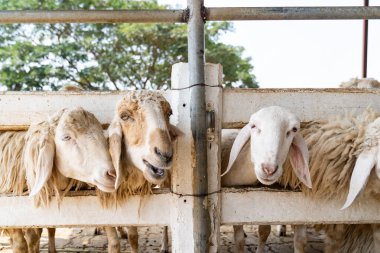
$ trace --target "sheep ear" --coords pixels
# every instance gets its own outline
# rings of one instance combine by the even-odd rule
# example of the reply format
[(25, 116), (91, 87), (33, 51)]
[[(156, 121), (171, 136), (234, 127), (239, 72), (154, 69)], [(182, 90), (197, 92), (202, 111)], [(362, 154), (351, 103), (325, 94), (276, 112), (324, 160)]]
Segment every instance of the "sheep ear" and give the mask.
[(356, 161), (355, 166), (352, 173), (350, 183), (349, 192), (345, 203), (341, 209), (342, 210), (350, 206), (367, 183), (370, 174), (376, 162), (375, 150), (371, 150), (370, 152), (361, 153), (358, 157)]
[(184, 135), (184, 133), (177, 127), (171, 124), (169, 124), (169, 133), (172, 141), (174, 141), (179, 137)]
[(33, 185), (31, 188), (29, 196), (34, 196), (39, 193), (52, 174), (53, 167), (54, 163), (55, 149), (55, 145), (53, 136), (49, 135), (49, 133), (47, 133), (39, 137), (43, 139), (37, 144), (37, 148), (35, 147), (30, 147), (34, 145), (29, 143), (29, 148), (37, 149), (38, 155), (37, 155), (30, 159), (36, 158), (37, 161), (29, 161), (35, 165), (34, 171), (35, 173), (35, 180)]
[(232, 166), (237, 158), (241, 150), (249, 139), (250, 139), (251, 133), (252, 123), (249, 123), (241, 129), (233, 143), (230, 154), (228, 165), (226, 171), (220, 176), (223, 176), (227, 174), (232, 167)]
[(122, 139), (123, 139), (121, 126), (118, 118), (115, 118), (108, 128), (109, 144), (109, 150), (111, 157), (113, 165), (116, 171), (116, 175), (115, 190), (116, 188), (117, 190), (121, 183), (123, 177), (122, 173), (121, 158), (121, 153), (123, 142), (122, 144)]
[(289, 154), (290, 161), (294, 171), (297, 176), (307, 187), (312, 188), (312, 184), (309, 169), (308, 163), (309, 161), (309, 157), (307, 145), (301, 134), (297, 133), (293, 139), (293, 141), (290, 147)]

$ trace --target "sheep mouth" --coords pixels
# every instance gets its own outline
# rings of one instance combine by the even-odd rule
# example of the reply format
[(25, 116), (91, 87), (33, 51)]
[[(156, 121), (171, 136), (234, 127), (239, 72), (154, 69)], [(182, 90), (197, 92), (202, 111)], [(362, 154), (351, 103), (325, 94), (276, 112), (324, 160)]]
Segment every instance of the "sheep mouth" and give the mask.
[(273, 180), (272, 178), (272, 180), (263, 178), (262, 177), (258, 177), (258, 179), (262, 184), (266, 185), (270, 185), (274, 184), (277, 180)]
[(94, 182), (95, 184), (101, 191), (106, 192), (114, 192), (115, 190), (115, 180), (101, 180), (102, 182), (98, 181), (100, 180), (95, 180)]
[(150, 173), (150, 174), (156, 178), (164, 178), (166, 174), (165, 171), (165, 169), (157, 167), (151, 164), (147, 161), (144, 159), (143, 161)]

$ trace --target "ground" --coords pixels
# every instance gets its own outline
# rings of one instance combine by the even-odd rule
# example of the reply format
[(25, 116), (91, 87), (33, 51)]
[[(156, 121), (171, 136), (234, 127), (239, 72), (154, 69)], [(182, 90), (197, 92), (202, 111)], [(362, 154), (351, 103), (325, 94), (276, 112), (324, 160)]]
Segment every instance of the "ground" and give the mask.
[[(93, 235), (92, 229), (72, 228), (73, 229), (63, 228), (58, 228), (56, 235), (56, 241), (57, 251), (61, 253), (86, 252), (107, 252), (107, 240), (105, 234), (97, 235)], [(162, 228), (156, 227), (139, 227), (139, 243), (140, 247), (139, 252), (144, 253), (152, 253), (159, 252), (161, 241)], [(277, 237), (272, 231), (266, 248), (266, 252), (271, 253), (293, 253), (293, 249), (292, 232), (288, 232), (287, 237)], [(221, 253), (233, 253), (234, 248), (233, 241), (233, 230), (231, 226), (221, 226), (221, 238), (222, 242)], [(305, 253), (322, 253), (322, 237), (313, 232), (310, 228), (308, 232), (309, 238), (309, 243)], [(257, 226), (244, 226), (247, 235), (246, 242), (246, 252), (255, 252), (257, 244)], [(11, 253), (8, 237), (0, 237), (0, 252), (7, 253)], [(41, 252), (47, 252), (47, 232), (45, 229), (41, 241)], [(126, 239), (122, 239), (122, 252), (130, 252), (130, 248)], [(290, 226), (287, 230), (290, 231)]]

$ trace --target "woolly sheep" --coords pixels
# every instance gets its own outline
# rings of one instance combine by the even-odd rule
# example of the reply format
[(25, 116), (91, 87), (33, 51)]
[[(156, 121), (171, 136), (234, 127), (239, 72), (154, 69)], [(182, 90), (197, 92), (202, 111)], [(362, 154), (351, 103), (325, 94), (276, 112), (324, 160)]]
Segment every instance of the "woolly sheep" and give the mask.
[[(376, 89), (380, 88), (380, 82), (373, 78), (351, 78), (349, 81), (343, 82), (338, 86), (341, 88), (372, 88)], [(277, 228), (277, 235), (280, 236), (285, 236), (286, 234), (286, 226), (284, 225), (278, 225)]]
[[(103, 191), (110, 192), (115, 191), (116, 181), (116, 172), (113, 166), (101, 125), (94, 115), (79, 107), (70, 109), (64, 109), (53, 115), (50, 119), (37, 123), (32, 124), (26, 132), (1, 132), (0, 137), (0, 192), (9, 194), (20, 195), (29, 190), (29, 196), (34, 196), (36, 206), (43, 205), (48, 205), (52, 195), (56, 195), (59, 201), (73, 187), (79, 187), (83, 184), (77, 180), (95, 185)], [(21, 229), (14, 229), (9, 231), (12, 239), (14, 252), (27, 252), (27, 247), (32, 249), (39, 246), (27, 245)]]
[[(222, 171), (224, 171), (222, 179), (222, 186), (254, 185), (260, 182), (266, 185), (272, 184), (278, 181), (282, 174), (292, 169), (290, 168), (282, 168), (287, 156), (292, 164), (294, 172), (297, 176), (307, 187), (311, 187), (311, 182), (308, 167), (308, 151), (304, 140), (299, 132), (300, 126), (300, 120), (292, 113), (283, 108), (276, 106), (272, 106), (261, 109), (252, 115), (249, 122), (236, 136), (230, 131), (224, 133), (222, 137)], [(236, 252), (244, 252), (244, 234), (242, 226), (234, 226), (236, 247)], [(257, 252), (261, 252), (264, 250), (259, 248)], [(227, 164), (227, 156), (229, 156), (229, 160)], [(250, 138), (250, 144), (247, 143)]]
[[(169, 123), (169, 118), (172, 113), (170, 105), (162, 95), (156, 92), (148, 91), (131, 91), (118, 103), (114, 119), (108, 129), (109, 141), (111, 157), (118, 174), (122, 175), (116, 183), (120, 186), (115, 193), (111, 194), (98, 193), (105, 205), (112, 204), (115, 199), (117, 203), (125, 201), (130, 195), (141, 194), (139, 195), (151, 194), (153, 185), (163, 185), (169, 178), (169, 172), (172, 166), (173, 154), (173, 143), (180, 131)], [(108, 227), (106, 230), (109, 242), (108, 251), (111, 253), (120, 251), (120, 243), (115, 228)], [(138, 236), (136, 227), (127, 227), (128, 231), (128, 238), (133, 253), (137, 252), (138, 248)]]
[[(118, 178), (116, 184), (119, 189), (115, 194), (104, 194), (98, 191), (98, 195), (105, 206), (109, 206), (116, 203), (122, 203), (131, 195), (139, 194), (143, 195), (151, 193), (153, 185), (167, 184), (169, 179), (168, 175), (172, 165), (173, 151), (172, 143), (180, 132), (177, 128), (169, 124), (169, 118), (172, 112), (169, 104), (161, 94), (150, 91), (131, 91), (117, 104), (115, 116), (107, 131), (109, 138), (109, 148), (113, 163), (117, 171)], [(111, 253), (120, 251), (120, 242), (115, 228), (111, 227), (105, 227), (108, 239), (108, 251)], [(128, 240), (134, 253), (138, 251), (138, 240), (137, 227), (127, 227), (128, 235)], [(162, 245), (163, 250), (167, 250), (167, 237), (164, 236)], [(49, 248), (54, 249), (53, 240), (49, 240)], [(81, 91), (77, 87), (71, 88), (67, 91)], [(52, 229), (49, 233), (49, 238), (54, 238)], [(164, 231), (168, 231), (165, 226)]]
[[(309, 164), (311, 177), (313, 184), (313, 189), (301, 187), (303, 192), (312, 199), (319, 200), (332, 200), (342, 202), (346, 200), (342, 208), (348, 208), (362, 191), (359, 199), (378, 198), (380, 194), (380, 185), (378, 169), (373, 170), (379, 150), (378, 139), (380, 135), (380, 116), (372, 110), (368, 109), (367, 111), (357, 116), (347, 116), (325, 120), (318, 120), (307, 123), (300, 129), (308, 145), (311, 158)], [(372, 246), (357, 244), (358, 240), (346, 240), (355, 236), (363, 242), (368, 235), (375, 235), (375, 242), (379, 241), (379, 227), (375, 225), (320, 225), (316, 228), (325, 230), (327, 235), (325, 252), (335, 252), (339, 249), (346, 249), (338, 252), (372, 252), (370, 251), (356, 251), (355, 247), (377, 248), (374, 252), (379, 252), (379, 245)], [(306, 241), (305, 227), (300, 226), (295, 233), (295, 252), (303, 252)], [(295, 176), (289, 173), (285, 173), (280, 180), (280, 184), (295, 189), (301, 185)], [(366, 228), (369, 232), (365, 233), (359, 232)], [(374, 242), (370, 239), (366, 241), (370, 244)], [(284, 167), (291, 166), (287, 162)]]
[(380, 88), (380, 82), (373, 78), (364, 78), (360, 79), (356, 78), (351, 78), (349, 81), (341, 83), (339, 86), (339, 87), (344, 88)]

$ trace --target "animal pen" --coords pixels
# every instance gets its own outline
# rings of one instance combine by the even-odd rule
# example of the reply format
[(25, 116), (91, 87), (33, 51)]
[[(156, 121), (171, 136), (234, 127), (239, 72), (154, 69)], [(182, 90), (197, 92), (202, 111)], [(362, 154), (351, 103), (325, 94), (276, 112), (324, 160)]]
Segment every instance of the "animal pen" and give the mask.
[[(302, 224), (325, 223), (380, 223), (380, 203), (376, 202), (358, 204), (340, 212), (340, 203), (310, 201), (298, 192), (269, 189), (246, 188), (242, 189), (226, 188), (221, 189), (220, 179), (221, 129), (242, 127), (252, 113), (262, 106), (279, 105), (290, 109), (304, 121), (336, 114), (348, 109), (360, 112), (371, 106), (380, 111), (380, 92), (372, 90), (348, 89), (222, 89), (222, 66), (215, 64), (205, 64), (204, 23), (208, 21), (233, 20), (306, 20), (329, 19), (380, 19), (380, 7), (322, 7), (230, 8), (205, 8), (202, 0), (188, 0), (188, 9), (178, 10), (38, 11), (0, 11), (0, 23), (71, 23), (173, 22), (188, 23), (188, 40), (189, 64), (179, 63), (174, 65), (172, 71), (172, 90), (162, 92), (172, 105), (173, 111), (172, 123), (181, 129), (184, 135), (177, 140), (171, 190), (158, 190), (152, 195), (142, 197), (134, 196), (121, 206), (103, 209), (94, 192), (80, 192), (67, 195), (59, 208), (55, 200), (46, 208), (34, 208), (33, 200), (26, 196), (0, 196), (0, 227), (6, 228), (19, 227), (59, 227), (119, 225), (170, 226), (172, 234), (172, 252), (180, 253), (219, 252), (219, 229), (221, 224)], [(110, 123), (113, 116), (115, 104), (127, 91), (117, 92), (2, 92), (0, 96), (0, 130), (25, 130), (30, 123), (65, 106), (81, 106), (95, 114), (104, 125)]]

